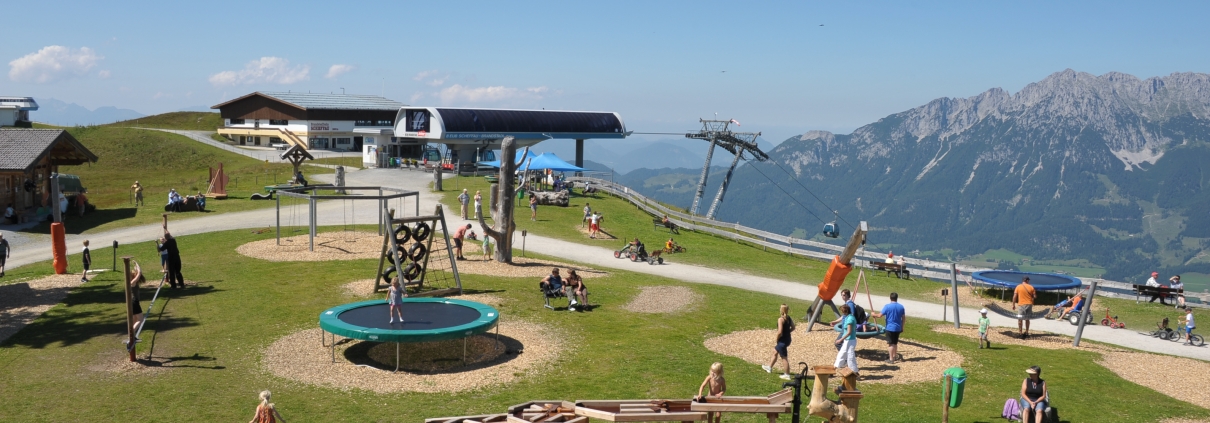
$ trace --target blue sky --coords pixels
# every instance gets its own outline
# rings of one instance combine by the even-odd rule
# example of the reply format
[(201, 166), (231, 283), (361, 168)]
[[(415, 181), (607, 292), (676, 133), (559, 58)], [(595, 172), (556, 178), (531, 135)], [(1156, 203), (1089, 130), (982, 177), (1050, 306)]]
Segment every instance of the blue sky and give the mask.
[(1067, 67), (1098, 75), (1114, 70), (1145, 78), (1179, 72), (1210, 72), (1210, 2), (735, 2), (623, 1), (595, 2), (277, 2), (60, 2), (43, 0), (5, 5), (7, 42), (0, 44), (0, 62), (9, 67), (0, 78), (0, 94), (51, 97), (89, 107), (116, 106), (150, 114), (212, 104), (257, 90), (299, 90), (378, 94), (409, 104), (617, 111), (632, 131), (675, 132), (697, 129), (697, 118), (735, 118), (773, 143), (814, 128), (843, 132), (944, 96), (970, 97), (995, 86), (1012, 92)]

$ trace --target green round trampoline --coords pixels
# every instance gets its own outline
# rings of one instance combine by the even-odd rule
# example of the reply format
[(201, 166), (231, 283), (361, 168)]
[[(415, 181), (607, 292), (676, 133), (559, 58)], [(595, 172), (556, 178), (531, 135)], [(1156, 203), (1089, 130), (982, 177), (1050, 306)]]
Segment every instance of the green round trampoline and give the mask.
[[(404, 298), (402, 305), (403, 322), (391, 323), (389, 306), (387, 300), (372, 300), (340, 305), (324, 311), (319, 315), (319, 324), (324, 333), (332, 334), (332, 358), (335, 362), (335, 336), (340, 336), (353, 339), (376, 342), (395, 342), (397, 355), (396, 366), (398, 371), (399, 344), (464, 339), (464, 360), (465, 356), (465, 339), (474, 335), (488, 332), (494, 327), (498, 328), (499, 312), (489, 305), (465, 300), (434, 298)], [(327, 343), (325, 334), (322, 342)]]

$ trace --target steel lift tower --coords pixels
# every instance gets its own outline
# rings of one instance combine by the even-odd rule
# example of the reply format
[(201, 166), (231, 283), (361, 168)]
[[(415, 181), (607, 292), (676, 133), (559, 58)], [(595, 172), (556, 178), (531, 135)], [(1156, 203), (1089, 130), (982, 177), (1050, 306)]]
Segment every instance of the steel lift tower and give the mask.
[(707, 184), (708, 174), (715, 146), (721, 147), (733, 154), (734, 158), (714, 199), (706, 215), (708, 219), (713, 219), (720, 203), (722, 202), (737, 163), (745, 153), (751, 154), (755, 160), (762, 162), (769, 159), (768, 155), (759, 149), (756, 140), (761, 134), (748, 132), (733, 132), (728, 128), (731, 123), (738, 123), (733, 120), (709, 120), (699, 119), (703, 126), (699, 132), (686, 134), (686, 138), (707, 140), (712, 144), (708, 150), (690, 213), (697, 215), (702, 197)]

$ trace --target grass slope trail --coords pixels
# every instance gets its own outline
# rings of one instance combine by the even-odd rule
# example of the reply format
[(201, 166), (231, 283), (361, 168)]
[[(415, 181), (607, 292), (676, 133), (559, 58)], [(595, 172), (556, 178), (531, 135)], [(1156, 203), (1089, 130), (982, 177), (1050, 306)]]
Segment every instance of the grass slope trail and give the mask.
[(112, 123), (104, 126), (113, 127), (134, 127), (168, 129), (185, 130), (196, 130), (213, 131), (217, 128), (223, 126), (223, 120), (219, 113), (211, 112), (172, 112)]
[[(174, 219), (271, 207), (273, 202), (255, 202), (248, 199), (252, 192), (263, 192), (263, 186), (288, 180), (293, 167), (285, 163), (266, 163), (196, 142), (182, 136), (165, 132), (109, 126), (67, 128), (69, 132), (100, 159), (95, 163), (77, 166), (61, 166), (60, 172), (79, 176), (84, 187), (88, 189), (88, 199), (98, 210), (81, 217), (69, 214), (65, 220), (67, 233), (76, 234), (153, 223), (159, 219), (169, 190), (174, 188), (183, 195), (193, 195), (208, 188), (209, 168), (222, 163), (229, 179), (227, 200), (208, 200), (206, 213), (187, 212), (177, 214)], [(145, 206), (136, 206), (132, 203), (133, 193), (130, 187), (137, 179), (144, 188)], [(28, 231), (49, 234), (49, 223), (41, 223)], [(307, 173), (331, 173), (329, 169), (307, 166)]]

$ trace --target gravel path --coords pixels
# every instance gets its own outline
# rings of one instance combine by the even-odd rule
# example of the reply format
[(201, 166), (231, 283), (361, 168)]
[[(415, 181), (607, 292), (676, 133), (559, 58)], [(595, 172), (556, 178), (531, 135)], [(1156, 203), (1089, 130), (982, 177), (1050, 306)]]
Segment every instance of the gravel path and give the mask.
[(402, 367), (398, 373), (394, 373), (395, 344), (340, 340), (336, 348), (336, 363), (331, 362), (331, 350), (319, 344), (321, 329), (308, 329), (288, 335), (276, 341), (265, 350), (262, 362), (265, 368), (274, 375), (308, 384), (343, 389), (361, 389), (381, 393), (408, 392), (439, 393), (462, 392), (495, 387), (540, 374), (573, 344), (566, 341), (566, 336), (553, 328), (528, 322), (503, 320), (500, 324), (498, 344), (494, 334), (476, 336), (468, 345), (468, 366), (461, 363), (462, 341), (456, 341), (416, 344), (402, 344)]
[[(920, 343), (904, 338), (900, 338), (899, 353), (904, 358), (894, 364), (885, 364), (888, 357), (885, 341), (877, 338), (858, 340), (857, 355), (861, 382), (880, 384), (905, 384), (928, 381), (935, 382), (945, 369), (962, 365), (963, 359), (960, 354), (934, 346)], [(776, 331), (772, 329), (756, 329), (737, 332), (708, 339), (704, 343), (708, 349), (717, 353), (742, 359), (754, 365), (768, 365), (772, 356)], [(837, 353), (832, 343), (837, 335), (830, 331), (814, 331), (806, 333), (796, 332), (789, 348), (789, 356), (792, 371), (798, 370), (797, 363), (802, 361), (811, 366), (834, 363)], [(782, 367), (780, 361), (774, 372)]]
[(691, 288), (678, 286), (650, 286), (639, 288), (640, 292), (629, 302), (623, 306), (625, 310), (638, 313), (656, 313), (671, 314), (691, 310), (701, 300), (702, 296), (695, 292)]

